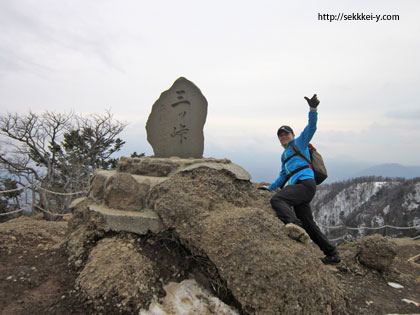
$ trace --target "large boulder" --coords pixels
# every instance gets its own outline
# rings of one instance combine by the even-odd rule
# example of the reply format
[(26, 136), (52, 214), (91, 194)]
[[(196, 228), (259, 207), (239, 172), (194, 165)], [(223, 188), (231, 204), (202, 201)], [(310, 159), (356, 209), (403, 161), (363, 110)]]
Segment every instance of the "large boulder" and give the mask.
[(372, 234), (374, 235), (367, 236), (361, 239), (357, 244), (358, 253), (357, 254), (358, 260), (364, 265), (368, 267), (382, 272), (387, 271), (390, 267), (396, 255), (396, 246), (393, 242), (379, 234)]
[(107, 207), (135, 211), (140, 211), (143, 207), (144, 198), (146, 197), (149, 189), (148, 185), (144, 184), (139, 184), (130, 174), (122, 173), (116, 173), (115, 175), (110, 177), (105, 181), (104, 198), (105, 203)]
[(345, 314), (345, 295), (334, 276), (330, 272), (319, 260), (319, 251), (314, 247), (295, 242), (286, 236), (283, 225), (275, 216), (269, 204), (270, 192), (262, 196), (249, 181), (238, 180), (229, 172), (202, 167), (179, 173), (155, 187), (150, 196), (148, 206), (158, 213), (166, 226), (176, 232), (180, 240), (207, 269), (212, 285), (220, 297), (231, 300), (241, 308), (244, 313), (253, 314)]

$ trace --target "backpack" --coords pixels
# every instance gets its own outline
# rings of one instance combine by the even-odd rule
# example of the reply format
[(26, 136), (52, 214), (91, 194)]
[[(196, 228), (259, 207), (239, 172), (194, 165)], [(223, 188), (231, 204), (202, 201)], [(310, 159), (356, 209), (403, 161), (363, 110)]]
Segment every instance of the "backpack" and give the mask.
[(292, 176), (297, 173), (303, 169), (307, 168), (311, 168), (313, 170), (316, 184), (319, 185), (328, 177), (327, 170), (324, 163), (323, 159), (321, 155), (312, 144), (309, 144), (308, 147), (311, 159), (310, 161), (305, 155), (300, 152), (294, 142), (292, 145), (292, 149), (295, 153), (295, 154), (286, 159), (284, 163), (292, 157), (297, 155), (306, 161), (308, 165), (299, 168), (289, 174), (286, 181)]

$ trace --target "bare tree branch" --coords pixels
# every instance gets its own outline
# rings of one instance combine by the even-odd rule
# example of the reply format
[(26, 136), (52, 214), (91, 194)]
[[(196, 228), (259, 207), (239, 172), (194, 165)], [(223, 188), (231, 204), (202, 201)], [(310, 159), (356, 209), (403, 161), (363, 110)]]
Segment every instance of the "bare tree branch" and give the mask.
[[(32, 178), (43, 188), (59, 192), (68, 192), (84, 190), (88, 187), (90, 177), (97, 168), (107, 168), (112, 162), (111, 155), (119, 150), (125, 142), (116, 137), (122, 132), (127, 124), (113, 120), (113, 115), (108, 111), (104, 114), (94, 114), (87, 116), (77, 115), (71, 112), (67, 114), (48, 112), (41, 114), (30, 112), (26, 115), (20, 115), (16, 113), (0, 116), (0, 164), (11, 174), (29, 181)], [(53, 196), (43, 190), (38, 191), (40, 206), (52, 212), (66, 212), (73, 197)]]

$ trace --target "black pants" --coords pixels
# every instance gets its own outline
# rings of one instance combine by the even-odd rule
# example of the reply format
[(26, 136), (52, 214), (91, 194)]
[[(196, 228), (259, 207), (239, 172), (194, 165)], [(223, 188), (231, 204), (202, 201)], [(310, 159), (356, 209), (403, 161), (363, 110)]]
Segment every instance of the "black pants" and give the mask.
[(273, 196), (270, 202), (278, 217), (284, 224), (293, 223), (302, 227), (303, 227), (310, 237), (319, 247), (323, 251), (325, 255), (333, 255), (337, 254), (337, 250), (335, 246), (331, 244), (324, 234), (320, 230), (314, 221), (310, 205), (310, 203), (314, 196), (316, 191), (316, 182), (312, 179), (305, 179), (307, 180), (299, 181), (293, 185), (289, 185)]

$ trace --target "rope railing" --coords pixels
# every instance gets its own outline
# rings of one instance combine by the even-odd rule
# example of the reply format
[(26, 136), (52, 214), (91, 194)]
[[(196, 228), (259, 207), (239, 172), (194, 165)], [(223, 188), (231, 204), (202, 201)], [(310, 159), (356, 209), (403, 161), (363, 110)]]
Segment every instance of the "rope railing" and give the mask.
[(400, 227), (389, 225), (383, 225), (385, 226), (373, 227), (362, 227), (364, 226), (357, 228), (353, 228), (347, 227), (347, 229), (352, 230), (359, 230), (363, 229), (372, 230), (376, 230), (384, 228), (389, 228), (405, 230), (407, 229), (420, 228), (420, 225), (416, 225), (411, 227)]
[(330, 239), (328, 240), (334, 242), (337, 241), (344, 239), (346, 235), (344, 235), (340, 237), (335, 239)]
[(19, 188), (8, 190), (6, 190), (0, 191), (0, 194), (4, 193), (8, 193), (18, 191), (29, 188), (29, 189), (34, 190), (36, 189), (46, 191), (46, 192), (58, 195), (75, 195), (82, 194), (87, 192), (86, 190), (82, 191), (65, 193), (61, 192), (56, 192), (39, 186), (29, 185), (27, 186), (23, 186)]
[(0, 216), (4, 216), (12, 214), (21, 212), (25, 210), (26, 209), (20, 209), (16, 210), (4, 213), (0, 213)]
[(399, 227), (390, 225), (386, 225), (375, 227), (363, 227), (365, 226), (357, 227), (349, 227), (344, 225), (344, 224), (336, 226), (327, 226), (322, 224), (318, 224), (321, 226), (325, 228), (332, 229), (336, 229), (343, 228), (349, 230), (361, 230), (365, 229), (370, 230), (377, 230), (385, 228), (403, 229), (403, 230), (416, 228), (420, 228), (420, 225), (416, 225), (409, 227)]
[[(26, 185), (28, 186), (23, 186), (15, 189), (5, 190), (0, 191), (0, 194), (8, 193), (22, 190), (26, 189), (35, 190), (42, 190), (48, 193), (64, 196), (75, 195), (83, 194), (87, 192), (86, 190), (84, 191), (73, 192), (67, 193), (53, 191), (42, 187), (34, 185)], [(54, 216), (67, 216), (71, 214), (60, 214), (51, 212), (36, 205), (32, 206), (35, 207), (39, 210)], [(4, 216), (13, 214), (25, 211), (25, 209), (17, 209), (19, 210), (15, 210), (7, 212), (1, 213), (0, 216)]]
[(321, 224), (318, 223), (318, 225), (319, 225), (326, 228), (331, 229), (335, 229), (346, 228), (346, 227), (342, 225), (334, 226), (328, 226)]
[(32, 185), (27, 185), (29, 186), (23, 186), (19, 188), (7, 190), (0, 191), (0, 194), (4, 193), (8, 193), (22, 190), (28, 188), (32, 187)]
[[(51, 215), (58, 216), (68, 216), (71, 214), (60, 214), (54, 213), (40, 207), (35, 205), (36, 208), (41, 211), (47, 213)], [(9, 212), (1, 213), (0, 216), (4, 216), (25, 211), (25, 209), (20, 209), (12, 211)]]
[[(346, 238), (346, 236), (351, 235), (349, 232), (350, 231), (373, 230), (377, 230), (385, 228), (391, 228), (395, 229), (406, 230), (416, 228), (414, 229), (420, 228), (420, 225), (416, 225), (409, 227), (402, 227), (389, 225), (385, 225), (376, 227), (367, 227), (363, 226), (357, 227), (349, 227), (342, 223), (341, 225), (333, 226), (329, 226), (321, 224), (318, 224), (318, 225), (328, 229), (341, 229), (339, 228), (345, 229), (347, 233), (344, 235), (340, 237), (333, 239), (329, 239), (329, 241), (333, 242), (341, 240)], [(420, 236), (416, 236), (411, 239), (416, 240), (420, 238)]]
[(70, 193), (55, 192), (47, 189), (46, 188), (38, 187), (38, 189), (45, 191), (49, 193), (52, 193), (53, 194), (66, 196), (67, 195), (76, 195), (86, 193), (87, 191), (72, 192)]
[(68, 214), (63, 214), (53, 213), (49, 211), (38, 206), (35, 206), (37, 209), (41, 211), (49, 214), (55, 216), (68, 216), (72, 214), (66, 213)]

